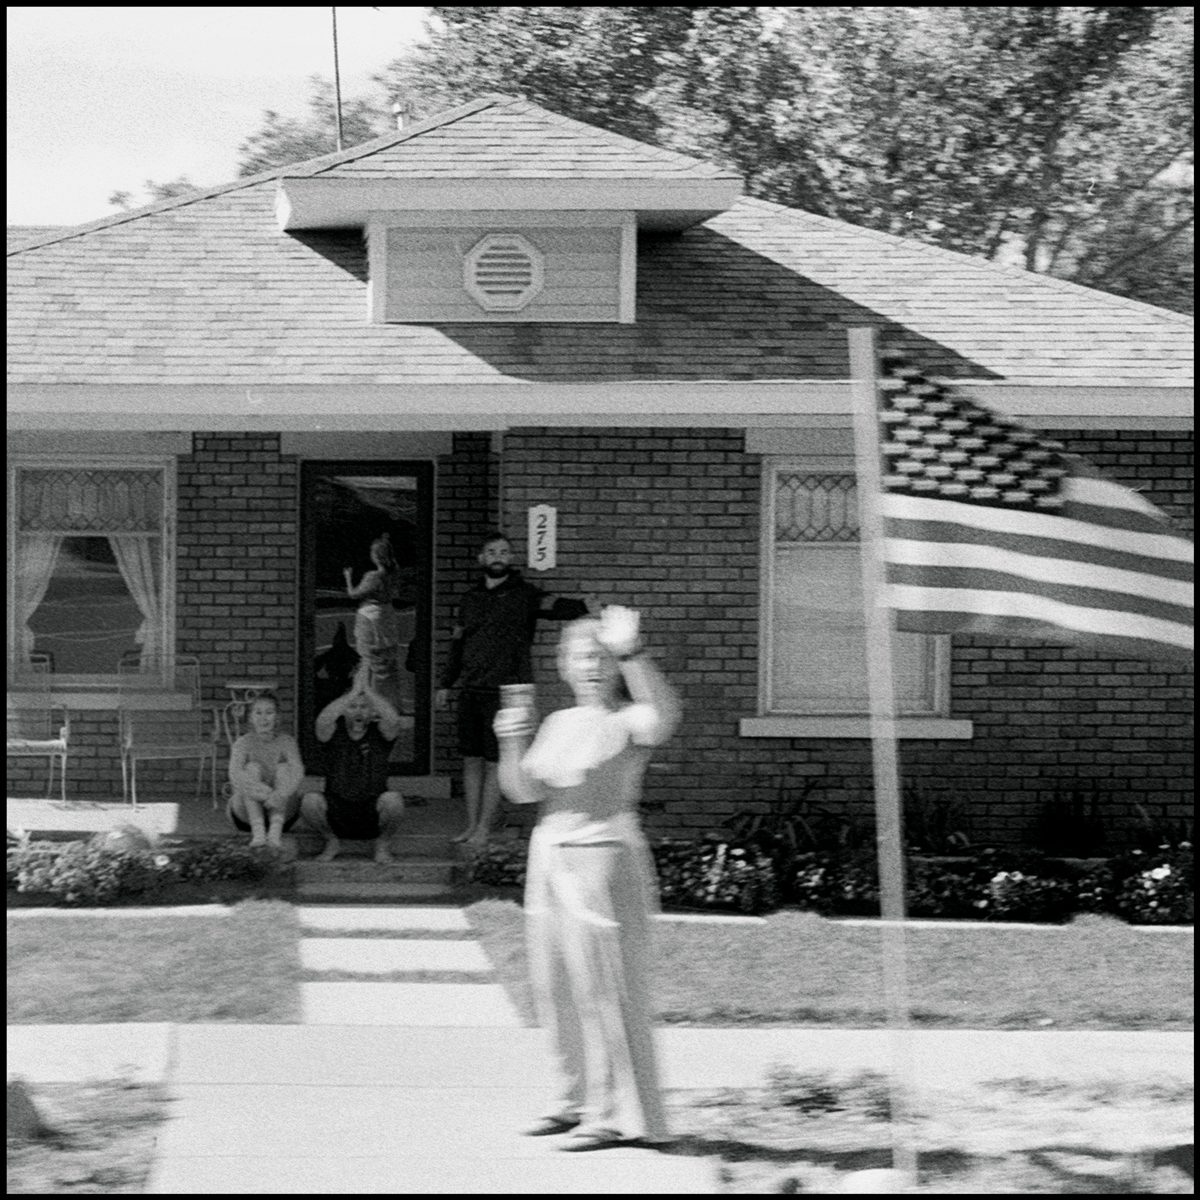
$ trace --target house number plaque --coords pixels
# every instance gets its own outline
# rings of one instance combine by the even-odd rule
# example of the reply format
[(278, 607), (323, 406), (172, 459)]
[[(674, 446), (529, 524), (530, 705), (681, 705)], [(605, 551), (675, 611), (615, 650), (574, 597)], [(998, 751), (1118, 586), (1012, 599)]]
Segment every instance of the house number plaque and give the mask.
[(556, 566), (557, 510), (552, 506), (543, 504), (531, 507), (528, 511), (528, 565), (532, 570), (543, 571), (552, 569)]

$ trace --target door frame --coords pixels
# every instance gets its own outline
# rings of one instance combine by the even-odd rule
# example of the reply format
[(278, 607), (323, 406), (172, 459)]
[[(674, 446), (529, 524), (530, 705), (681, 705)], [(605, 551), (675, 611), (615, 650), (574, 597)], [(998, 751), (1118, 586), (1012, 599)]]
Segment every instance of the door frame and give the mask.
[(318, 764), (320, 758), (315, 737), (315, 678), (311, 667), (316, 651), (315, 619), (316, 607), (317, 530), (312, 505), (315, 478), (332, 475), (373, 477), (408, 476), (416, 479), (417, 513), (415, 544), (417, 575), (414, 620), (414, 703), (413, 752), (411, 760), (394, 763), (393, 775), (429, 775), (432, 761), (432, 672), (435, 496), (435, 467), (430, 460), (352, 459), (302, 459), (299, 482), (300, 566), (296, 613), (297, 625), (297, 737), (306, 763)]

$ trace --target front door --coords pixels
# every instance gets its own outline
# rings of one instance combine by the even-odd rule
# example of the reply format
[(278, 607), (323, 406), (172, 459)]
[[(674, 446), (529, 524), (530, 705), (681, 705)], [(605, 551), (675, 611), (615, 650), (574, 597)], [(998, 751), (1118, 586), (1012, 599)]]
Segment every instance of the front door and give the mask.
[(428, 774), (430, 763), (430, 702), (432, 547), (432, 464), (421, 462), (304, 461), (301, 484), (302, 575), (300, 597), (299, 739), (305, 762), (315, 774), (321, 769), (313, 721), (323, 707), (347, 691), (357, 673), (364, 670), (374, 687), (396, 707), (403, 721), (392, 756), (395, 774)]

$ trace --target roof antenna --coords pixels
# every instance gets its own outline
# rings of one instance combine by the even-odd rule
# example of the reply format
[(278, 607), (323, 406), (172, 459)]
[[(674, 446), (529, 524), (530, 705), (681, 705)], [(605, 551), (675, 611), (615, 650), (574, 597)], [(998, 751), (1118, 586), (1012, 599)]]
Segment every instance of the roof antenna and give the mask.
[(335, 90), (336, 142), (337, 151), (341, 152), (344, 146), (343, 139), (342, 108), (338, 46), (336, 6), (331, 6)]

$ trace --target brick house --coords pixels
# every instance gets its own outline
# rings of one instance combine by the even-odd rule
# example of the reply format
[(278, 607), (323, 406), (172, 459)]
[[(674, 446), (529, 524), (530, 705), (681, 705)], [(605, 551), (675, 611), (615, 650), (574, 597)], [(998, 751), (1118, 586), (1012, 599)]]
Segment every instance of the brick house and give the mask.
[[(114, 689), (117, 658), (149, 647), (201, 658), (209, 700), (225, 701), (224, 681), (249, 674), (276, 679), (287, 717), (306, 729), (352, 640), (353, 613), (339, 587), (342, 566), (363, 570), (370, 537), (391, 529), (405, 567), (404, 771), (413, 788), (444, 794), (456, 772), (452, 720), (432, 710), (430, 691), (481, 531), (502, 527), (524, 554), (530, 507), (552, 505), (557, 521), (556, 565), (530, 577), (554, 593), (592, 592), (646, 609), (649, 639), (686, 698), (686, 724), (648, 777), (649, 824), (663, 832), (700, 831), (809, 777), (822, 781), (816, 799), (835, 811), (869, 811), (870, 757), (858, 611), (846, 328), (869, 325), (934, 373), (1063, 441), (1191, 528), (1192, 321), (1174, 313), (743, 196), (739, 180), (720, 168), (567, 120), (520, 99), (488, 97), (361, 147), (75, 228), (40, 232), (9, 251), (9, 688), (18, 690), (29, 652), (48, 652), (73, 721), (72, 797), (120, 796)], [(1112, 842), (1131, 831), (1140, 805), (1167, 822), (1191, 814), (1190, 673), (1028, 641), (910, 636), (898, 649), (904, 782), (929, 799), (960, 800), (974, 841), (1036, 842), (1056, 813), (1094, 813)], [(563, 698), (553, 678), (553, 628), (538, 640), (539, 682), (551, 707)], [(9, 795), (37, 794), (38, 765), (10, 759)]]

